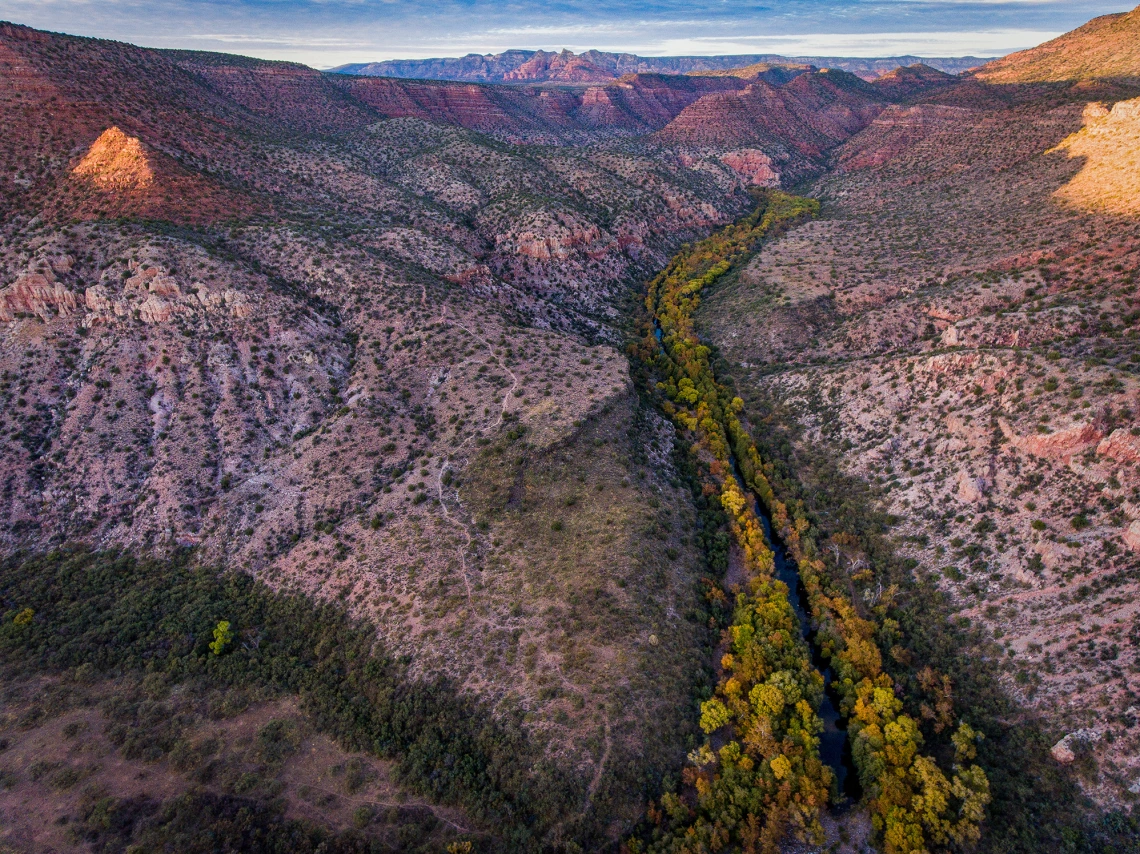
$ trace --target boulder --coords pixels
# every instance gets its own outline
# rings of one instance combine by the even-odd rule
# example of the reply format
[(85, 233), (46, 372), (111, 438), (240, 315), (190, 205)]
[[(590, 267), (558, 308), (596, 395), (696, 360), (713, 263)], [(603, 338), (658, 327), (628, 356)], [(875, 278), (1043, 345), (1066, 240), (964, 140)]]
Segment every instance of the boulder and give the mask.
[(985, 477), (974, 477), (964, 470), (959, 473), (958, 480), (957, 497), (962, 501), (968, 503), (976, 503), (982, 500), (992, 486), (990, 479)]
[(1095, 745), (1101, 740), (1101, 732), (1094, 729), (1080, 729), (1066, 735), (1051, 748), (1050, 752), (1054, 759), (1061, 764), (1071, 764), (1076, 757), (1074, 747)]
[(1050, 753), (1057, 762), (1063, 765), (1070, 764), (1075, 760), (1076, 756), (1069, 743), (1069, 736), (1065, 736), (1051, 748)]
[(149, 324), (168, 322), (172, 316), (172, 305), (167, 301), (156, 295), (150, 295), (139, 307), (139, 316), (142, 321)]
[(1130, 550), (1134, 552), (1140, 552), (1140, 520), (1133, 520), (1125, 530), (1122, 536), (1123, 541)]

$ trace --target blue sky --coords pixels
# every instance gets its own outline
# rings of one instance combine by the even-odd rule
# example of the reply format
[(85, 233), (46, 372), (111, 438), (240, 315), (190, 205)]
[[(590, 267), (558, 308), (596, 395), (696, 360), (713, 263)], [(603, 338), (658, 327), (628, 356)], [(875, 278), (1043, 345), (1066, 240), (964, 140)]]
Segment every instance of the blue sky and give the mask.
[(879, 56), (908, 53), (922, 56), (995, 55), (1035, 45), (1100, 14), (1128, 10), (1132, 5), (1101, 0), (770, 0), (766, 3), (743, 0), (498, 0), (445, 0), (431, 3), (406, 0), (0, 0), (0, 18), (46, 29), (122, 40), (150, 46), (217, 50), (276, 59), (291, 59), (321, 68), (349, 62), (495, 52), (510, 48), (630, 51), (646, 55), (763, 53), (814, 55)]

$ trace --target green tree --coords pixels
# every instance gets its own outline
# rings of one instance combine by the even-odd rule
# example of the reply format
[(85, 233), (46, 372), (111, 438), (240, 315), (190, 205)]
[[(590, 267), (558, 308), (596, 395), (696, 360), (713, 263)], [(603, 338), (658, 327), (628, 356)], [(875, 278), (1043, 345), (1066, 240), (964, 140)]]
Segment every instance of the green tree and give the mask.
[(212, 652), (216, 655), (220, 656), (232, 641), (233, 637), (229, 621), (221, 620), (217, 625), (213, 632), (214, 640), (209, 646)]

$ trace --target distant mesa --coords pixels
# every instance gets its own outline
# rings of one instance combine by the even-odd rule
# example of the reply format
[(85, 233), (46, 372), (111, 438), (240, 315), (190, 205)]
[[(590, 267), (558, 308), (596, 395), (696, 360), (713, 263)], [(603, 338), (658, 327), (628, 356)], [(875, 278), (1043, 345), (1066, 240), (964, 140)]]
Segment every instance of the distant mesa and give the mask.
[(578, 56), (567, 50), (560, 53), (551, 53), (540, 51), (518, 67), (506, 73), (503, 78), (504, 82), (530, 83), (537, 81), (554, 80), (570, 83), (600, 83), (609, 82), (615, 79), (614, 73), (596, 65), (584, 56)]
[(847, 71), (866, 80), (873, 80), (898, 68), (921, 63), (945, 73), (955, 75), (984, 65), (989, 59), (976, 57), (924, 58), (909, 56), (877, 58), (825, 57), (788, 57), (770, 54), (746, 55), (650, 57), (592, 50), (577, 54), (567, 50), (559, 52), (511, 50), (496, 54), (469, 54), (463, 57), (404, 60), (349, 64), (332, 69), (335, 73), (362, 76), (512, 84), (594, 84), (614, 81), (631, 74), (701, 75), (727, 73), (747, 79), (758, 78), (779, 85), (799, 74), (814, 68), (833, 68)]
[(117, 127), (110, 127), (100, 135), (77, 166), (71, 171), (74, 175), (87, 178), (102, 190), (143, 190), (154, 184), (154, 171), (139, 139), (128, 136)]
[(961, 79), (924, 63), (918, 63), (913, 65), (901, 67), (882, 75), (874, 81), (875, 88), (886, 97), (896, 100), (905, 99), (914, 95), (925, 95), (934, 90), (954, 85)]
[(745, 66), (719, 70), (690, 72), (690, 76), (705, 77), (734, 77), (746, 80), (761, 80), (776, 85), (782, 85), (800, 74), (818, 70), (816, 66), (809, 63), (799, 63), (790, 61), (779, 63), (764, 61)]

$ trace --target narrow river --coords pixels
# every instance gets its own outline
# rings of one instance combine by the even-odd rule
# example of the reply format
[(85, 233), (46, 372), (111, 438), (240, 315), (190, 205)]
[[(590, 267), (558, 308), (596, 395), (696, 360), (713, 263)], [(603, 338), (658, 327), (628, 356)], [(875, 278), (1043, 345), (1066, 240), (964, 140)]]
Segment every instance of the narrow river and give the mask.
[[(798, 619), (801, 634), (810, 651), (813, 665), (823, 675), (825, 690), (818, 712), (824, 728), (820, 736), (820, 758), (834, 773), (841, 802), (837, 805), (841, 810), (862, 797), (846, 728), (840, 726), (842, 717), (835, 703), (832, 682), (834, 674), (829, 664), (823, 657), (817, 644), (807, 608), (807, 595), (800, 578), (797, 564), (788, 553), (783, 543), (775, 536), (770, 518), (757, 498), (748, 487), (735, 459), (731, 458), (733, 475), (751, 502), (755, 513), (761, 520), (766, 538), (773, 552), (776, 577), (788, 587), (790, 603)], [(655, 317), (654, 322), (654, 334), (658, 342), (662, 343), (663, 331)]]
[(841, 715), (833, 700), (834, 691), (832, 687), (833, 672), (817, 646), (807, 610), (807, 598), (796, 564), (780, 541), (775, 537), (770, 519), (754, 496), (753, 502), (774, 555), (775, 576), (789, 588), (789, 600), (798, 618), (802, 636), (810, 649), (814, 666), (823, 675), (825, 686), (824, 696), (818, 711), (824, 727), (820, 740), (820, 759), (831, 768), (836, 778), (838, 791), (843, 800), (838, 806), (842, 808), (859, 799), (861, 793), (852, 757), (851, 748), (846, 729), (839, 726)]
[(823, 677), (825, 690), (818, 712), (823, 725), (819, 751), (821, 761), (830, 768), (835, 775), (840, 802), (837, 807), (842, 810), (860, 798), (861, 792), (846, 728), (840, 726), (841, 715), (836, 705), (832, 683), (834, 673), (818, 647), (808, 611), (807, 594), (801, 581), (797, 564), (774, 532), (770, 518), (762, 504), (747, 486), (736, 460), (731, 457), (733, 475), (751, 501), (752, 508), (762, 523), (765, 536), (773, 553), (775, 576), (788, 587), (790, 603), (797, 617), (801, 634), (810, 651), (812, 664)]
[[(669, 400), (668, 411), (683, 429), (691, 431), (715, 459), (726, 465), (734, 486), (722, 481), (714, 486), (731, 517), (730, 523), (737, 545), (745, 550), (747, 572), (767, 576), (769, 569), (758, 561), (760, 527), (773, 556), (773, 576), (787, 586), (787, 602), (776, 602), (783, 597), (757, 593), (757, 601), (772, 601), (770, 615), (782, 611), (779, 626), (786, 627), (796, 619), (805, 648), (794, 651), (794, 657), (820, 674), (825, 688), (817, 713), (822, 725), (818, 747), (818, 759), (833, 772), (833, 804), (841, 811), (859, 799), (860, 791), (847, 732), (840, 714), (831, 669), (818, 648), (797, 563), (776, 536), (770, 519), (736, 463), (734, 443), (743, 443), (750, 456), (759, 453), (742, 423), (731, 413), (741, 411), (708, 357), (716, 348), (704, 343), (694, 318), (700, 291), (754, 254), (774, 223), (790, 222), (814, 213), (813, 202), (777, 193), (765, 199), (752, 215), (683, 251), (648, 286), (647, 301), (656, 348), (665, 362), (650, 367), (663, 378), (657, 385)], [(732, 712), (715, 696), (702, 711), (702, 725), (709, 734), (720, 727), (705, 721), (732, 720), (746, 727), (753, 725), (751, 706)], [(776, 781), (792, 771), (788, 756), (756, 756), (757, 761), (771, 761)], [(826, 791), (823, 775), (805, 765), (800, 772), (803, 781), (821, 795)], [(755, 615), (747, 608), (735, 617), (751, 628)], [(771, 798), (762, 779), (754, 783), (759, 797)], [(772, 669), (781, 669), (772, 653)], [(811, 690), (800, 675), (803, 690)]]

